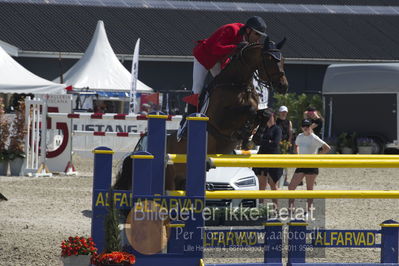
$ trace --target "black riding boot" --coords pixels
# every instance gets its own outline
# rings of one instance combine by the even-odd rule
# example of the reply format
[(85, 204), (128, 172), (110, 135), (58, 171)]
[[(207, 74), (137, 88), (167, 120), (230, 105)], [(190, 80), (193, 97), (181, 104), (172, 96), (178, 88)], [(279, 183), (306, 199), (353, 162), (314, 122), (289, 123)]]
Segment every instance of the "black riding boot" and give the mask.
[(186, 120), (186, 117), (191, 114), (197, 112), (197, 107), (193, 105), (189, 104), (188, 104), (187, 108), (187, 112), (182, 115), (182, 119), (180, 123), (180, 127), (182, 127)]
[(186, 130), (186, 124), (185, 126), (186, 121), (186, 117), (191, 114), (197, 112), (197, 107), (193, 105), (189, 104), (188, 103), (187, 113), (183, 114), (182, 119), (180, 123), (180, 124), (177, 135), (179, 141), (184, 134)]

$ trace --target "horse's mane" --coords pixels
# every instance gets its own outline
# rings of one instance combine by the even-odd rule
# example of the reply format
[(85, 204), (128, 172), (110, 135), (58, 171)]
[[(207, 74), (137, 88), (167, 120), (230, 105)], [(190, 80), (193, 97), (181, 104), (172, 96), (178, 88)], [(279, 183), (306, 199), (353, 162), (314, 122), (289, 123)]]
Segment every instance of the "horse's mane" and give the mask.
[(253, 43), (250, 43), (244, 46), (241, 50), (236, 53), (236, 55), (242, 56), (244, 52), (248, 50), (248, 49), (252, 49), (259, 46), (259, 47), (263, 48), (264, 45), (259, 43), (255, 43), (257, 42)]
[(223, 73), (230, 71), (230, 69), (234, 66), (236, 61), (241, 61), (242, 59), (243, 53), (249, 49), (252, 49), (256, 47), (260, 47), (263, 48), (263, 44), (255, 43), (250, 43), (246, 45), (239, 50), (238, 50), (231, 56), (231, 60), (224, 69), (220, 72), (218, 76), (223, 76)]

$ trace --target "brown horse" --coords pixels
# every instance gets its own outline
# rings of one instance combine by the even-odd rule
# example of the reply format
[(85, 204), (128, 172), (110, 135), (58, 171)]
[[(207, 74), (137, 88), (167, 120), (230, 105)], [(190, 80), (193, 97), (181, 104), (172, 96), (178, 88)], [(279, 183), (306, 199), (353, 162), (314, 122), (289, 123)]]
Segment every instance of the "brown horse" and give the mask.
[[(235, 147), (242, 141), (247, 139), (260, 121), (257, 117), (258, 95), (253, 85), (254, 72), (258, 73), (259, 82), (270, 85), (280, 93), (285, 93), (288, 87), (288, 83), (284, 71), (284, 60), (280, 50), (285, 41), (285, 39), (277, 45), (267, 38), (264, 44), (250, 44), (245, 47), (234, 56), (230, 64), (211, 82), (209, 94), (209, 106), (205, 114), (209, 117), (208, 128), (208, 145), (207, 150), (209, 154), (219, 153), (224, 154), (232, 153)], [(172, 165), (168, 165), (166, 171), (166, 190), (184, 189), (185, 179), (185, 164), (176, 164)], [(187, 139), (183, 137), (178, 143), (175, 133), (167, 137), (167, 152), (173, 154), (186, 154)]]
[[(209, 106), (205, 114), (209, 117), (208, 128), (208, 154), (221, 153), (226, 154), (231, 153), (240, 142), (247, 139), (258, 124), (260, 120), (257, 114), (258, 95), (253, 85), (254, 72), (257, 71), (259, 81), (274, 88), (281, 93), (285, 93), (288, 87), (288, 83), (284, 71), (284, 60), (280, 50), (285, 40), (277, 44), (266, 39), (264, 45), (258, 44), (250, 44), (245, 47), (234, 56), (231, 62), (212, 82), (210, 86), (209, 97)], [(167, 165), (166, 174), (165, 186), (167, 190), (184, 189), (185, 177), (185, 164)], [(114, 189), (131, 189), (131, 159), (128, 155), (123, 162), (122, 170), (118, 174)], [(187, 140), (183, 137), (179, 143), (175, 134), (167, 137), (167, 152), (173, 154), (185, 154), (186, 150)]]

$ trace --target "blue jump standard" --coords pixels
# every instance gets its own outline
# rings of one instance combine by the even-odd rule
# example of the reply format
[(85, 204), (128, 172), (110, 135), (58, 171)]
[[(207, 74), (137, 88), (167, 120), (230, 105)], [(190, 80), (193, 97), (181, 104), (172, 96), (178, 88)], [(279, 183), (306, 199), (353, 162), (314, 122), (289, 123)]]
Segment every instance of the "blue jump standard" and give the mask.
[[(118, 203), (120, 208), (131, 208), (136, 200), (154, 198), (163, 199), (167, 202), (182, 200), (183, 197), (176, 197), (166, 196), (164, 187), (165, 181), (166, 135), (166, 116), (160, 115), (153, 115), (148, 118), (148, 152), (138, 152), (133, 155), (141, 155), (132, 159), (132, 191), (114, 191), (114, 195), (118, 192)], [(166, 265), (181, 266), (198, 266), (202, 265), (204, 243), (203, 233), (207, 231), (202, 231), (205, 225), (201, 208), (199, 212), (194, 212), (192, 219), (185, 221), (178, 221), (182, 226), (170, 227), (170, 238), (168, 242), (166, 254), (144, 255), (130, 247), (136, 256), (136, 265), (141, 266)], [(187, 171), (186, 194), (185, 198), (205, 205), (205, 188), (207, 144), (206, 117), (202, 114), (191, 114), (188, 120)], [(398, 265), (399, 228), (396, 221), (390, 220), (382, 223), (381, 230), (364, 230), (364, 234), (381, 234), (381, 244), (372, 243), (368, 246), (361, 246), (365, 248), (372, 247), (381, 249), (380, 263), (306, 263), (306, 250), (304, 246), (308, 245), (305, 238), (289, 238), (288, 265), (296, 266), (315, 265)], [(112, 150), (106, 147), (98, 147), (95, 151), (94, 159), (92, 211), (93, 209), (91, 233), (99, 251), (103, 251), (105, 242), (104, 229), (104, 218), (107, 212), (106, 205), (106, 192), (110, 190), (112, 179)], [(263, 229), (253, 229), (265, 233), (264, 242), (255, 244), (265, 249), (263, 263), (205, 264), (209, 266), (215, 265), (234, 266), (250, 265), (255, 266), (282, 266), (282, 239), (267, 237), (273, 235), (283, 234), (283, 224), (276, 220), (269, 220)], [(303, 221), (296, 221), (289, 226), (288, 232), (307, 235), (309, 231)], [(338, 231), (345, 232), (345, 230), (325, 230), (325, 234), (332, 238), (332, 234), (339, 234)], [(190, 239), (172, 237), (182, 233), (192, 234)], [(328, 247), (312, 242), (313, 248)], [(186, 248), (188, 246), (200, 247), (193, 250)], [(336, 242), (332, 247), (343, 246)]]

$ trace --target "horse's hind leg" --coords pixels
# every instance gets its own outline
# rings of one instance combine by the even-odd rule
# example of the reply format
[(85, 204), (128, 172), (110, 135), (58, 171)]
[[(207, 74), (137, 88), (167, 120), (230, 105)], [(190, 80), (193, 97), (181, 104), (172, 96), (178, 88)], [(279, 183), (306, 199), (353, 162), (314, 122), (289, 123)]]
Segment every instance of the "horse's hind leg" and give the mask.
[(113, 189), (120, 190), (131, 190), (132, 188), (132, 160), (129, 155), (123, 161), (122, 167), (121, 171), (119, 171), (116, 177), (116, 181), (113, 187)]
[(165, 185), (165, 189), (168, 190), (175, 190), (176, 186), (175, 185), (175, 178), (176, 174), (175, 173), (175, 169), (174, 165), (167, 165), (166, 170)]
[(176, 164), (172, 165), (168, 165), (166, 171), (166, 177), (165, 182), (166, 186), (166, 190), (185, 190), (186, 173), (185, 168), (186, 170), (185, 164)]
[(182, 176), (178, 176), (175, 178), (175, 182), (176, 190), (186, 190), (186, 178)]

